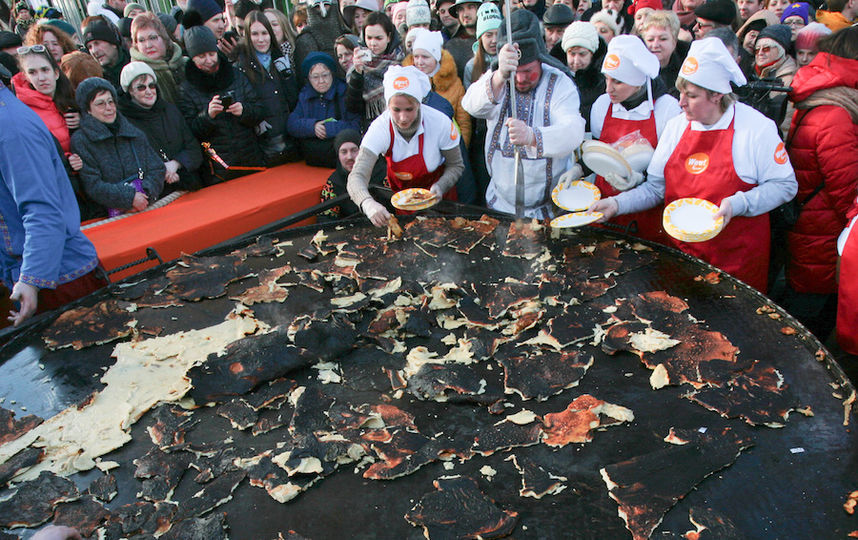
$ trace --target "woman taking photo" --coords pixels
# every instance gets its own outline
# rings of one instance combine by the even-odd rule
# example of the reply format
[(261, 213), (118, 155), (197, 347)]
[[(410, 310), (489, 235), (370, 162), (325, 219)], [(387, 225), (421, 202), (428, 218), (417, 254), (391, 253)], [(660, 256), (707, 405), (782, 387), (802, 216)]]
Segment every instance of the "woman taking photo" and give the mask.
[(730, 82), (743, 86), (746, 81), (734, 58), (718, 38), (705, 38), (692, 43), (677, 82), (681, 94), (680, 105), (684, 113), (668, 121), (648, 168), (646, 181), (630, 190), (594, 203), (589, 210), (604, 213), (604, 221), (619, 215), (647, 210), (661, 203), (668, 204), (682, 198), (703, 198), (720, 207), (714, 218), (724, 217), (724, 228), (716, 237), (703, 242), (690, 243), (670, 238), (671, 243), (680, 250), (704, 260), (763, 292), (767, 290), (770, 243), (770, 230), (768, 212), (793, 198), (797, 188), (795, 177), (787, 152), (774, 124), (753, 108), (736, 101)]
[(430, 89), (430, 82), (426, 75), (413, 66), (403, 67), (392, 65), (384, 76), (383, 85), (384, 98), (388, 105), (386, 110), (371, 124), (361, 143), (357, 159), (348, 179), (348, 192), (352, 200), (375, 226), (386, 226), (390, 216), (388, 210), (369, 195), (368, 186), (373, 167), (380, 156), (385, 156), (388, 168), (387, 183), (392, 190), (397, 191), (408, 188), (428, 188), (436, 198), (456, 199), (454, 187), (464, 169), (460, 147), (460, 137), (454, 124), (447, 116), (421, 102)]
[(84, 163), (80, 171), (82, 186), (88, 197), (101, 207), (102, 214), (111, 217), (125, 213), (142, 211), (158, 198), (162, 190), (166, 169), (164, 163), (152, 148), (144, 134), (117, 111), (115, 89), (106, 79), (90, 78), (83, 81), (77, 89), (77, 101), (80, 109), (84, 111), (80, 127), (72, 137), (72, 150), (79, 155)]
[(308, 82), (299, 95), (297, 106), (289, 116), (287, 126), (289, 134), (295, 138), (308, 165), (332, 168), (336, 167), (336, 157), (332, 141), (340, 131), (347, 129), (359, 129), (361, 117), (346, 110), (345, 103), (346, 83), (336, 75), (336, 63), (327, 53), (316, 51), (309, 54), (302, 65), (303, 76)]
[(368, 15), (363, 32), (363, 45), (354, 50), (352, 71), (348, 74), (348, 90), (346, 98), (346, 104), (349, 110), (360, 115), (363, 119), (363, 124), (367, 125), (386, 110), (387, 106), (384, 96), (383, 79), (388, 68), (400, 64), (404, 56), (399, 45), (399, 36), (389, 18), (381, 12), (374, 12)]
[(286, 123), (290, 110), (297, 104), (298, 90), (296, 75), (291, 68), (288, 58), (284, 56), (274, 36), (273, 29), (264, 13), (252, 10), (245, 19), (246, 29), (236, 67), (246, 75), (265, 108), (264, 120), (255, 128), (267, 162), (271, 165), (297, 159), (297, 149), (286, 134)]
[(133, 45), (130, 51), (131, 60), (147, 63), (156, 74), (161, 98), (175, 104), (179, 99), (179, 89), (184, 79), (184, 74), (187, 57), (183, 56), (181, 48), (171, 40), (167, 31), (158, 16), (150, 12), (144, 12), (135, 17), (131, 24), (131, 32)]
[(163, 195), (176, 191), (196, 190), (203, 186), (197, 171), (202, 163), (202, 154), (199, 143), (193, 135), (176, 106), (160, 97), (157, 76), (148, 64), (140, 62), (131, 62), (123, 68), (120, 79), (123, 94), (119, 99), (119, 111), (145, 134), (151, 146), (164, 162), (166, 168)]

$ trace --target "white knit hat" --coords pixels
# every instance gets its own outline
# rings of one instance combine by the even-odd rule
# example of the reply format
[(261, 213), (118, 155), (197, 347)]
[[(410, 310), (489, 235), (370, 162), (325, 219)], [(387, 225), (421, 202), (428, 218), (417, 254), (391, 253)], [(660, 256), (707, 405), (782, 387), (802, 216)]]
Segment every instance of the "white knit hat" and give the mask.
[(428, 30), (423, 28), (418, 28), (415, 32), (415, 37), (411, 48), (412, 52), (418, 49), (426, 50), (436, 61), (440, 63), (441, 59), (443, 43), (444, 41), (441, 32)]
[(610, 9), (604, 9), (594, 14), (590, 19), (590, 23), (595, 24), (596, 22), (600, 22), (606, 25), (613, 30), (614, 36), (620, 35), (620, 27), (617, 18), (617, 12)]
[(630, 35), (619, 35), (612, 39), (608, 45), (607, 52), (602, 65), (601, 72), (612, 78), (633, 86), (643, 86), (647, 79), (653, 79), (658, 76), (660, 67), (658, 58), (648, 50), (640, 38)]
[(561, 42), (562, 50), (567, 52), (570, 48), (578, 46), (586, 49), (593, 53), (598, 49), (599, 41), (598, 29), (592, 23), (583, 21), (575, 21), (565, 29)]
[(406, 24), (409, 28), (415, 25), (422, 24), (430, 25), (431, 21), (431, 14), (429, 6), (426, 0), (408, 0), (406, 11)]
[(385, 102), (389, 102), (391, 98), (397, 95), (406, 95), (412, 97), (421, 103), (431, 89), (431, 83), (427, 75), (414, 66), (390, 66), (384, 74), (383, 82)]
[(156, 83), (157, 81), (157, 77), (152, 68), (146, 63), (138, 61), (131, 61), (122, 70), (120, 76), (120, 85), (124, 93), (127, 93), (129, 87), (134, 80), (140, 76), (145, 75), (150, 75)]
[(736, 62), (730, 54), (721, 40), (717, 38), (705, 38), (700, 40), (693, 41), (680, 70), (679, 76), (696, 85), (715, 92), (726, 94), (732, 91), (730, 84), (732, 82), (739, 86), (745, 85), (747, 80)]

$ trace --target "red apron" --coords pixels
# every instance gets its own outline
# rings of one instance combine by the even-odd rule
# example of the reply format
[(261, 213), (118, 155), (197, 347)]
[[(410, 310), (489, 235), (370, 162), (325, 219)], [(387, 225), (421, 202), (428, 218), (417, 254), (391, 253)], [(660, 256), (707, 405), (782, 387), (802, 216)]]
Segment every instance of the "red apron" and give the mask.
[[(435, 171), (428, 172), (423, 155), (424, 145), (424, 133), (419, 134), (419, 152), (400, 161), (394, 161), (392, 155), (395, 135), (392, 120), (389, 124), (390, 134), (390, 145), (385, 154), (387, 165), (387, 185), (395, 192), (409, 188), (422, 188), (429, 189), (443, 174), (445, 167), (443, 163), (438, 166)], [(447, 200), (457, 200), (455, 186), (442, 197)]]
[(858, 355), (858, 225), (856, 225), (848, 236), (840, 261), (838, 289), (837, 328), (837, 341), (842, 350), (852, 355)]
[[(606, 114), (599, 140), (608, 144), (612, 144), (624, 136), (637, 130), (649, 141), (654, 149), (657, 145), (658, 139), (654, 111), (647, 120), (629, 120), (616, 118), (612, 116), (613, 103), (611, 103)], [(662, 221), (663, 205), (659, 205), (651, 209), (641, 212), (623, 215), (614, 217), (610, 222), (624, 227), (633, 221), (637, 222), (638, 237), (658, 242), (664, 244), (668, 243), (667, 237), (662, 228)], [(597, 176), (594, 184), (600, 189), (603, 199), (621, 193), (613, 187), (602, 176)]]
[[(719, 206), (723, 199), (740, 191), (747, 191), (756, 186), (745, 182), (736, 174), (732, 157), (732, 149), (734, 134), (734, 120), (726, 130), (694, 131), (687, 127), (665, 166), (665, 206), (680, 198), (693, 197), (705, 199)], [(770, 244), (769, 214), (754, 217), (734, 217), (716, 237), (705, 242), (689, 243), (670, 238), (672, 242), (678, 249), (702, 259), (734, 276), (762, 292), (766, 292)]]

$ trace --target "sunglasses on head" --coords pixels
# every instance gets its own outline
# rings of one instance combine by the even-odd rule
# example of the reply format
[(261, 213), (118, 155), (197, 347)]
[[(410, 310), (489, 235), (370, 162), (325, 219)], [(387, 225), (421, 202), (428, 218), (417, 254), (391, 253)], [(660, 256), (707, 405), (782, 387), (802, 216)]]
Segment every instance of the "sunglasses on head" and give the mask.
[(136, 91), (140, 92), (145, 91), (148, 87), (148, 89), (153, 90), (157, 88), (157, 87), (156, 83), (152, 82), (151, 82), (147, 84), (139, 84), (134, 87)]
[(47, 50), (44, 45), (37, 44), (30, 46), (22, 46), (17, 48), (17, 54), (22, 55), (27, 54), (31, 52), (36, 53), (43, 53)]

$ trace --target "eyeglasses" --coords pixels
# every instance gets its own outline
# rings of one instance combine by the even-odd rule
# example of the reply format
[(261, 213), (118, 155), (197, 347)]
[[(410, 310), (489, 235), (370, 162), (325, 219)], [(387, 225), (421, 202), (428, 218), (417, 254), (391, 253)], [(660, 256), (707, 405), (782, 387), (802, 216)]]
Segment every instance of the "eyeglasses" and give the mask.
[(325, 73), (323, 74), (314, 74), (309, 76), (308, 78), (313, 81), (323, 81), (332, 78), (332, 74), (330, 73)]
[(756, 47), (755, 49), (755, 53), (758, 54), (760, 53), (767, 54), (772, 51), (774, 47), (767, 45), (766, 46)]
[(22, 46), (17, 48), (17, 55), (23, 55), (27, 54), (31, 52), (36, 53), (45, 53), (47, 49), (46, 49), (44, 45), (38, 44), (30, 46)]
[(151, 90), (153, 90), (157, 88), (157, 87), (156, 83), (152, 82), (147, 84), (149, 85), (143, 84), (139, 84), (134, 87), (134, 89), (138, 92), (142, 92), (146, 90), (147, 88)]
[(95, 100), (90, 103), (90, 108), (96, 108), (103, 109), (114, 105), (114, 100), (111, 98), (107, 98), (105, 99)]
[(802, 27), (806, 26), (806, 24), (803, 20), (799, 19), (800, 20), (786, 21), (782, 24), (786, 25), (790, 27)]

